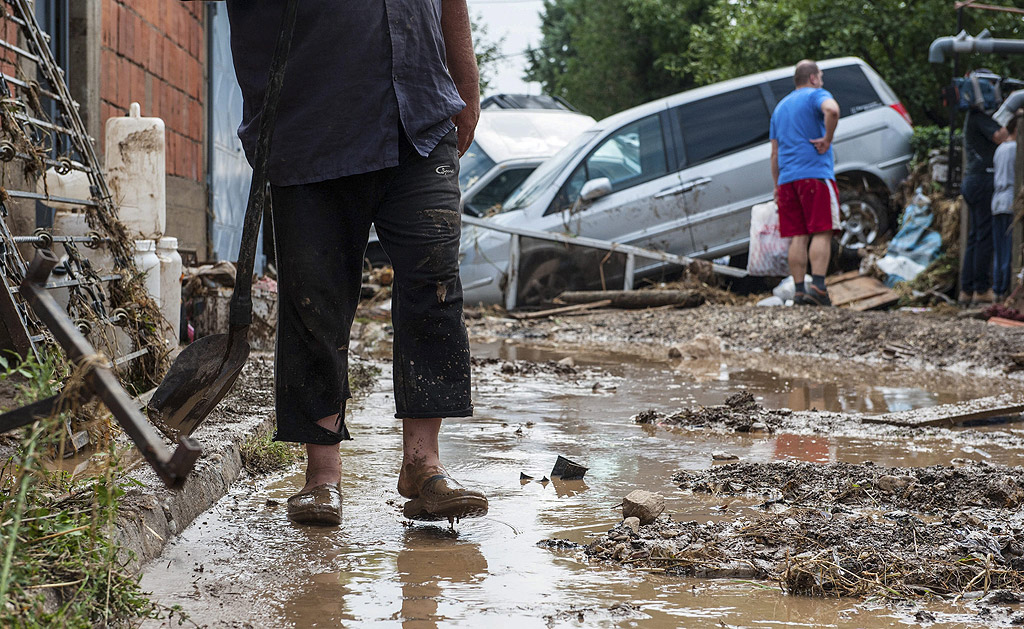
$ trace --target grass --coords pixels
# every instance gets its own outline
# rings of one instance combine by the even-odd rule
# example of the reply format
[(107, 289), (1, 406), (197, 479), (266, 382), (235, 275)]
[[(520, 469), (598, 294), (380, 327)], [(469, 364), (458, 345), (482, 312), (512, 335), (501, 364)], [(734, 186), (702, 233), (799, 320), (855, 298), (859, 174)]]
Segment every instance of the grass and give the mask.
[[(24, 429), (16, 453), (3, 463), (0, 473), (0, 627), (83, 627), (128, 625), (136, 618), (180, 615), (177, 610), (165, 610), (150, 602), (139, 586), (138, 579), (125, 570), (122, 551), (113, 541), (120, 500), (133, 481), (123, 479), (113, 448), (106, 454), (103, 468), (92, 478), (75, 478), (66, 472), (46, 470), (44, 459), (49, 453), (62, 451), (65, 432), (61, 415), (38, 421)], [(0, 381), (13, 382), (19, 391), (15, 398), (21, 404), (54, 394), (65, 375), (55, 359), (15, 361), (0, 356)]]
[(286, 468), (303, 457), (302, 448), (296, 444), (284, 442), (277, 442), (273, 440), (273, 432), (269, 429), (262, 429), (249, 437), (240, 445), (240, 452), (242, 463), (246, 470), (253, 474), (264, 474)]

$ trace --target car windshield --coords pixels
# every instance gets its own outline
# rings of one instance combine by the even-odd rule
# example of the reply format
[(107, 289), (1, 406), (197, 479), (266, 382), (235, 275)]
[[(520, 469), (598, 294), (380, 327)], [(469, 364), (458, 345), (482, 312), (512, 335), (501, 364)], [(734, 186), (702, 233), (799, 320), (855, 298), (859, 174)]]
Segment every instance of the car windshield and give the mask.
[(565, 165), (573, 159), (589, 142), (598, 132), (597, 130), (583, 132), (554, 155), (539, 166), (520, 186), (505, 203), (504, 208), (506, 212), (528, 206), (538, 197), (555, 184), (555, 180), (562, 171)]
[(459, 185), (461, 192), (464, 192), (470, 187), (482, 176), (496, 165), (492, 158), (474, 141), (466, 152), (459, 160), (460, 164)]

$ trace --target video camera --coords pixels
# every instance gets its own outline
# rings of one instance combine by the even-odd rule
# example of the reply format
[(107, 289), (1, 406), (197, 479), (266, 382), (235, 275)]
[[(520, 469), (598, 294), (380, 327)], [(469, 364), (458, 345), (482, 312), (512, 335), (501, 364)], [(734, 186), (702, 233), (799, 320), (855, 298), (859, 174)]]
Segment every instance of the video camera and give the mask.
[(966, 111), (970, 109), (978, 109), (991, 114), (1003, 103), (1005, 95), (1024, 88), (1024, 81), (1018, 79), (1003, 77), (984, 68), (970, 72), (966, 76), (954, 79), (952, 85), (944, 91), (943, 100), (947, 107), (954, 103), (960, 111)]

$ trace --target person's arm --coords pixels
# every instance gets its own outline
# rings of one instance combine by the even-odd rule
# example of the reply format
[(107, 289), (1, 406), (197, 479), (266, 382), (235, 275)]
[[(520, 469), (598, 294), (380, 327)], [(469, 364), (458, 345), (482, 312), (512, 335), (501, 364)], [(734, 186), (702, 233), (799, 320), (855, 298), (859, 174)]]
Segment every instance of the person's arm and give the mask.
[(840, 109), (837, 101), (831, 97), (822, 102), (821, 109), (825, 119), (825, 137), (809, 140), (815, 147), (819, 154), (823, 154), (827, 152), (831, 145), (840, 115)]
[(992, 136), (992, 142), (998, 145), (1004, 142), (1008, 138), (1009, 134), (1005, 127), (1000, 127)]
[(771, 143), (771, 158), (770, 165), (774, 188), (778, 188), (779, 171), (778, 156), (778, 140), (772, 138)]
[(479, 73), (472, 41), (469, 13), (466, 0), (442, 0), (441, 28), (446, 50), (446, 60), (449, 72), (466, 107), (452, 118), (458, 129), (458, 149), (460, 157), (472, 143), (480, 113)]

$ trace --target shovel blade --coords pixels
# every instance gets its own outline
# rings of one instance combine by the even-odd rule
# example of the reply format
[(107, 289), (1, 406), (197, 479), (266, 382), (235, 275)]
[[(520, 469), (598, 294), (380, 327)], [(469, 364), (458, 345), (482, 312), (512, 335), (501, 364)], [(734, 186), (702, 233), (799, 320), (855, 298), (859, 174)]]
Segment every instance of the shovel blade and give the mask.
[(152, 421), (166, 433), (178, 436), (190, 436), (222, 398), (226, 395), (242, 370), (250, 351), (250, 347), (244, 334), (217, 334), (201, 338), (184, 349), (175, 360), (147, 406), (147, 413)]

